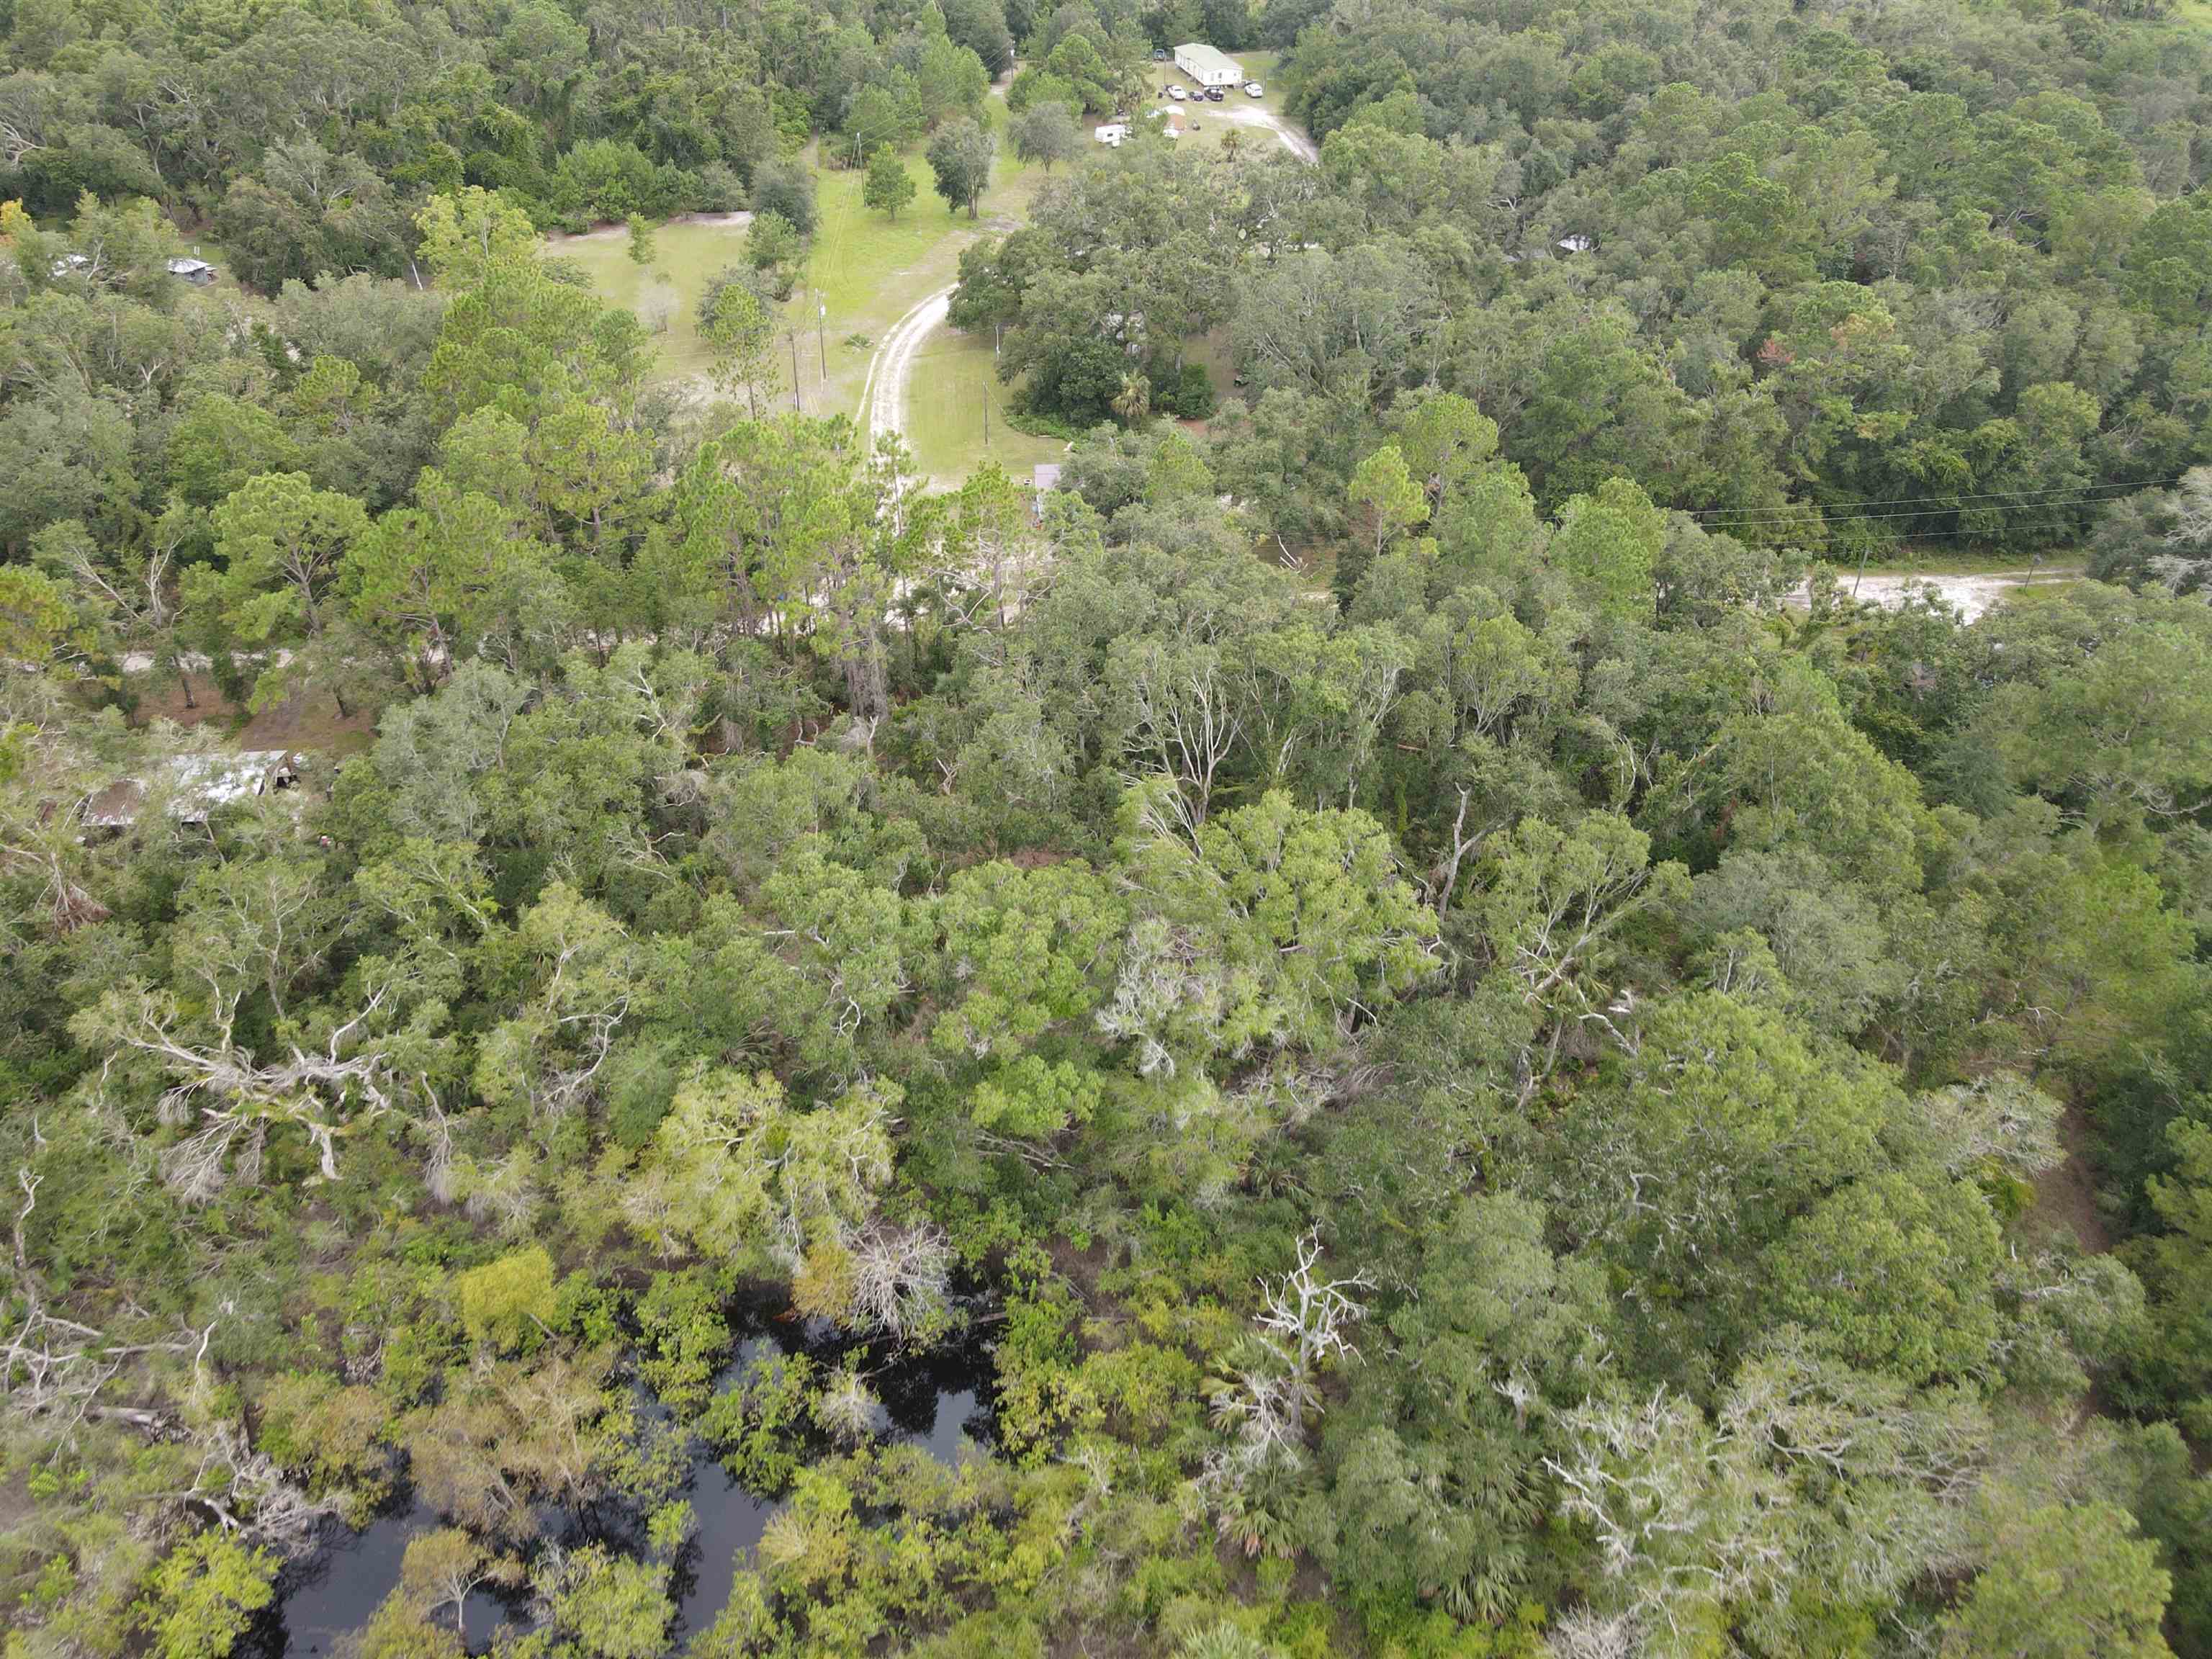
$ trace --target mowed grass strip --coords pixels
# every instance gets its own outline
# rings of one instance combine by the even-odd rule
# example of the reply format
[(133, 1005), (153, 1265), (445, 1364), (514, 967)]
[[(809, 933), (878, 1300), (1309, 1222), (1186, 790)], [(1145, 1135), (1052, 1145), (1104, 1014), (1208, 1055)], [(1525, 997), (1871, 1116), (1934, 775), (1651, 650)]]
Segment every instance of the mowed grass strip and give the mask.
[[(807, 413), (856, 415), (872, 351), (892, 325), (922, 298), (957, 281), (959, 253), (971, 241), (1020, 222), (1044, 174), (1018, 161), (1006, 137), (1007, 114), (1002, 97), (986, 100), (985, 117), (999, 142), (999, 155), (976, 220), (947, 208), (937, 193), (921, 144), (902, 156), (917, 196), (894, 220), (864, 205), (865, 170), (817, 164), (817, 222), (799, 283), (780, 317), (778, 364), (786, 398), (795, 344), (801, 404)], [(709, 282), (720, 270), (743, 263), (746, 230), (741, 226), (671, 222), (654, 231), (655, 257), (649, 270), (631, 262), (626, 229), (549, 240), (548, 254), (576, 262), (601, 297), (638, 315), (656, 334), (667, 375), (702, 386), (711, 356), (698, 332), (696, 311)]]
[(909, 382), (905, 438), (919, 472), (948, 486), (956, 485), (985, 459), (995, 459), (1018, 480), (1025, 479), (1036, 462), (1060, 459), (1066, 448), (1063, 441), (1018, 433), (1005, 422), (1007, 389), (996, 377), (992, 343), (988, 336), (972, 336), (947, 327), (933, 331), (917, 355)]
[[(827, 341), (828, 382), (824, 404), (857, 416), (870, 357), (892, 325), (922, 300), (957, 281), (961, 251), (982, 236), (1000, 234), (1022, 222), (1044, 175), (1016, 160), (1006, 135), (1006, 112), (1002, 98), (988, 98), (985, 113), (999, 144), (991, 180), (972, 222), (963, 210), (949, 210), (934, 191), (933, 177), (919, 147), (902, 158), (917, 186), (916, 198), (893, 221), (863, 204), (864, 170), (832, 169), (818, 174), (818, 223), (801, 290), (792, 302), (809, 327), (819, 323)], [(964, 463), (939, 475), (956, 478), (967, 471)], [(912, 385), (918, 402), (923, 384), (919, 374)], [(866, 344), (846, 344), (854, 337), (865, 337)], [(826, 307), (826, 319), (817, 319), (817, 307)]]
[(610, 304), (631, 311), (657, 335), (663, 360), (671, 373), (685, 376), (704, 374), (709, 356), (697, 330), (696, 307), (712, 276), (724, 268), (743, 263), (745, 228), (733, 225), (672, 222), (654, 230), (655, 257), (651, 268), (641, 267), (629, 258), (629, 234), (624, 228), (550, 240), (549, 256), (574, 262), (585, 271), (595, 292)]

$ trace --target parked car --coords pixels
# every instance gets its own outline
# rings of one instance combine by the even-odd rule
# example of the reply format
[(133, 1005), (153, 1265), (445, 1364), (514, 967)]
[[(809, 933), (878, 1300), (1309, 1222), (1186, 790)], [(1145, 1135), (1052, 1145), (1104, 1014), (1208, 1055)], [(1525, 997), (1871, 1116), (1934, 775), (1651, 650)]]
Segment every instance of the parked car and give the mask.
[(1226, 95), (1221, 88), (1216, 87), (1207, 88), (1205, 94), (1206, 98), (1210, 101), (1223, 102)]
[(1175, 101), (1183, 101), (1187, 96), (1185, 89), (1178, 84), (1167, 88), (1167, 95)]
[(1248, 96), (1255, 99), (1259, 99), (1264, 96), (1264, 89), (1261, 82), (1255, 80), (1246, 82), (1243, 88)]
[(1166, 50), (1155, 48), (1151, 54), (1152, 61), (1158, 62), (1169, 61), (1170, 54)]

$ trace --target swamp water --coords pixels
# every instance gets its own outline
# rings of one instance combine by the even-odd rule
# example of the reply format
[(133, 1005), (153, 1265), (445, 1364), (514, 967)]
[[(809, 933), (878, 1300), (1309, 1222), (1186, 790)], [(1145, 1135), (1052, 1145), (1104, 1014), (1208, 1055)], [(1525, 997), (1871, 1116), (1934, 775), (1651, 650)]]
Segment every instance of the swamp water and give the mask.
[[(991, 1375), (988, 1357), (972, 1332), (927, 1353), (914, 1354), (853, 1341), (820, 1321), (780, 1321), (757, 1301), (732, 1311), (739, 1339), (715, 1383), (716, 1391), (736, 1384), (757, 1355), (768, 1352), (801, 1353), (832, 1366), (857, 1353), (884, 1409), (878, 1439), (919, 1444), (943, 1462), (955, 1462), (963, 1439), (982, 1443), (989, 1437), (989, 1416), (981, 1402)], [(278, 1583), (278, 1600), (236, 1649), (252, 1659), (314, 1659), (340, 1653), (398, 1583), (408, 1540), (441, 1524), (436, 1513), (404, 1488), (399, 1497), (364, 1528), (333, 1531), (315, 1555), (289, 1565)], [(696, 1510), (696, 1534), (675, 1560), (669, 1592), (679, 1612), (668, 1644), (672, 1652), (712, 1622), (729, 1597), (732, 1573), (784, 1501), (751, 1492), (728, 1475), (711, 1449), (695, 1437), (684, 1496)], [(596, 1540), (633, 1553), (643, 1546), (634, 1516), (586, 1507), (542, 1510), (542, 1539), (570, 1546)], [(483, 1652), (502, 1622), (522, 1629), (531, 1622), (527, 1588), (514, 1592), (477, 1591), (463, 1612), (465, 1634), (471, 1652)]]

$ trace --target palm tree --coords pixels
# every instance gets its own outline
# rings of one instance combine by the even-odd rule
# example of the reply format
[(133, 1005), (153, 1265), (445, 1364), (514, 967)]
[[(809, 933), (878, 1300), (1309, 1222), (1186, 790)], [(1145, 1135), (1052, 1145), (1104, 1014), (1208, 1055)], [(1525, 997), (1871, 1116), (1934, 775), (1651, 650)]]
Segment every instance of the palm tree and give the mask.
[(1123, 375), (1121, 391), (1111, 401), (1111, 407), (1127, 426), (1133, 427), (1141, 422), (1149, 413), (1151, 388), (1148, 379), (1141, 373)]

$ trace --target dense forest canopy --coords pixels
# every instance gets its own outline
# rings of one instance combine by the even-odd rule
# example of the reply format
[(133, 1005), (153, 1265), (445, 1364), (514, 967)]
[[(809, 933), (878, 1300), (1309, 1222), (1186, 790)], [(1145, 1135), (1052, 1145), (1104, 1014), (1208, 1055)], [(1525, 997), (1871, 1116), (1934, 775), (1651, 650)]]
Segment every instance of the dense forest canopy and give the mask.
[[(2149, 1659), (2212, 1644), (2212, 33), (2200, 12), (1930, 0), (1533, 7), (1441, 0), (692, 6), (0, 0), (0, 1583), (5, 1659), (303, 1653), (316, 1571), (360, 1576), (352, 1659), (1159, 1656), (1159, 1659)], [(1038, 495), (991, 460), (933, 488), (894, 433), (779, 408), (773, 351), (833, 168), (895, 223), (922, 153), (958, 234), (994, 176), (999, 130), (1046, 173), (1024, 223), (975, 222), (951, 317), (988, 335), (1021, 418), (1068, 434), (1060, 487)], [(539, 237), (596, 222), (744, 208), (747, 253), (702, 299), (704, 385), (667, 374), (656, 335)], [(1084, 160), (1081, 122), (1152, 97), (1152, 52), (1188, 38), (1270, 50), (1319, 160), (1255, 127), (1203, 152), (1152, 131)], [(2078, 570), (1968, 619), (1927, 592), (1887, 610), (1851, 598), (1854, 568), (1905, 547)], [(368, 1523), (404, 1527), (381, 1574), (333, 1549)], [(198, 246), (224, 280), (170, 274)]]
[[(1250, 431), (1221, 482), (1291, 539), (1346, 530), (1316, 472), (1349, 477), (1378, 411), (1410, 390), (1437, 386), (1476, 400), (1547, 509), (1615, 477), (1735, 535), (1851, 557), (1907, 539), (1960, 538), (2026, 555), (2079, 544), (2106, 497), (2173, 482), (2202, 457), (2212, 384), (2201, 327), (2212, 295), (2203, 31), (2137, 26), (2110, 15), (2008, 7), (1453, 6), (1377, 0), (1302, 29), (1283, 69), (1296, 112), (1323, 142), (1319, 169), (1261, 153), (1225, 187), (1210, 169), (1161, 157), (1152, 177), (1087, 172), (1003, 245), (971, 253), (957, 318), (1016, 324), (1014, 359), (1036, 409), (1082, 424), (1107, 417), (1133, 355), (1164, 408), (1206, 415), (1183, 380), (1189, 332), (1225, 325), (1248, 384), (1224, 422)], [(1235, 264), (1216, 256), (1224, 239), (1257, 253)]]

